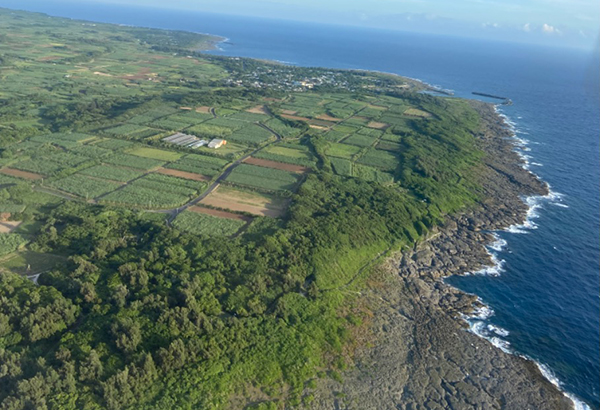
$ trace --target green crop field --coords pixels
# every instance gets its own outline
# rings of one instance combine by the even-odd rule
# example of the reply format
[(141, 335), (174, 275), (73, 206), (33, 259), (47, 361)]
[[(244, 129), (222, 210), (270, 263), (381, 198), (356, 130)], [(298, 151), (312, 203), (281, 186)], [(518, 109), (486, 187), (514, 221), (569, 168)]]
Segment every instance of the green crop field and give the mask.
[(293, 191), (299, 180), (299, 176), (295, 174), (284, 171), (271, 168), (267, 168), (246, 164), (241, 164), (234, 169), (227, 179), (228, 182), (271, 191), (277, 191), (284, 190)]
[(138, 147), (134, 149), (129, 151), (128, 150), (128, 154), (164, 161), (175, 161), (182, 157), (183, 154), (175, 152), (145, 147)]
[(130, 147), (135, 144), (133, 142), (116, 139), (106, 139), (98, 142), (93, 145), (96, 146), (112, 150), (119, 150), (124, 149)]
[(325, 153), (329, 156), (343, 158), (347, 159), (351, 159), (355, 156), (361, 151), (360, 147), (345, 144), (337, 143), (331, 143), (327, 149)]
[(257, 146), (269, 140), (275, 139), (272, 133), (257, 125), (252, 124), (234, 132), (226, 138), (230, 140), (241, 143), (246, 144)]
[(396, 169), (399, 163), (399, 160), (397, 156), (389, 152), (380, 150), (370, 149), (357, 161), (358, 163), (392, 171)]
[(347, 138), (342, 141), (342, 143), (347, 144), (353, 145), (361, 147), (367, 147), (371, 146), (376, 142), (376, 138), (371, 137), (369, 136), (358, 134), (353, 134)]
[(106, 159), (105, 160), (107, 163), (119, 166), (129, 167), (138, 169), (149, 170), (164, 165), (166, 161), (161, 161), (153, 159), (141, 157), (134, 155), (120, 153)]
[(75, 174), (62, 179), (56, 180), (48, 183), (49, 186), (81, 197), (87, 199), (91, 199), (112, 191), (119, 187), (120, 184), (110, 181), (92, 178), (85, 176), (86, 175)]
[(139, 177), (143, 175), (143, 171), (135, 169), (120, 167), (109, 165), (97, 165), (83, 170), (78, 173), (88, 176), (114, 181), (122, 182), (126, 182)]
[(363, 165), (358, 164), (354, 164), (354, 176), (368, 181), (378, 182), (384, 184), (393, 182), (394, 179), (392, 175), (375, 168)]
[(184, 211), (176, 218), (173, 225), (177, 228), (190, 233), (211, 236), (229, 236), (233, 235), (241, 229), (241, 227), (245, 225), (244, 221), (216, 217), (191, 211)]
[(229, 161), (219, 158), (206, 155), (189, 154), (182, 158), (165, 166), (167, 168), (188, 172), (204, 175), (211, 177), (217, 174)]
[(347, 176), (353, 176), (353, 163), (349, 160), (344, 159), (340, 158), (331, 158), (330, 161), (332, 165), (335, 172), (340, 175)]

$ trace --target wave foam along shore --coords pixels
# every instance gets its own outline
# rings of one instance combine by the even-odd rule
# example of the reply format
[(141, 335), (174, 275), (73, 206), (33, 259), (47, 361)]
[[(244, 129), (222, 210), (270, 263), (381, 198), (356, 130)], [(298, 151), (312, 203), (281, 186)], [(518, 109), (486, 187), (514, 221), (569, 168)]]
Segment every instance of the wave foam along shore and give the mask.
[[(500, 338), (509, 336), (510, 332), (492, 324), (486, 324), (487, 320), (494, 315), (493, 309), (485, 304), (480, 298), (476, 299), (482, 305), (471, 314), (462, 316), (469, 326), (469, 331), (487, 340), (495, 346), (507, 353), (523, 357), (534, 362), (544, 377), (559, 389), (572, 403), (575, 410), (592, 410), (589, 406), (574, 395), (565, 391), (562, 383), (549, 367), (529, 357), (516, 353), (510, 349), (510, 342)], [(545, 182), (548, 189), (548, 195), (535, 195), (522, 198), (524, 202), (528, 207), (523, 224), (512, 225), (503, 230), (510, 233), (527, 234), (531, 230), (537, 229), (538, 225), (532, 220), (540, 217), (538, 211), (546, 202), (564, 208), (569, 208), (563, 201), (564, 195), (558, 192), (552, 191), (550, 184)], [(529, 135), (516, 129), (517, 124), (506, 115), (500, 111), (499, 106), (495, 105), (494, 110), (502, 119), (505, 125), (511, 132), (515, 152), (523, 162), (522, 168), (530, 172), (530, 165), (543, 166), (539, 163), (531, 163), (532, 156), (524, 153), (532, 150), (527, 146), (531, 141), (517, 136), (518, 133)], [(491, 257), (494, 264), (473, 273), (498, 276), (505, 261), (490, 252)], [(501, 238), (494, 232), (495, 241), (485, 247), (498, 252), (507, 246), (507, 241)], [(533, 174), (539, 179), (538, 175)]]

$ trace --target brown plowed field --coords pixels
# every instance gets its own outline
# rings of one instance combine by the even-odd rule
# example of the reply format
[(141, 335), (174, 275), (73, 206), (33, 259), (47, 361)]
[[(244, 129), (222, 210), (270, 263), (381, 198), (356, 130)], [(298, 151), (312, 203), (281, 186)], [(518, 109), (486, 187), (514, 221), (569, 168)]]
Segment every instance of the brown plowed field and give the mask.
[(34, 173), (10, 168), (2, 168), (4, 169), (0, 169), (0, 172), (4, 174), (21, 178), (32, 180), (39, 180), (43, 178), (44, 178), (44, 176), (39, 174)]
[(388, 128), (389, 126), (389, 124), (378, 122), (372, 121), (367, 124), (367, 127), (377, 129), (384, 130)]
[(309, 171), (310, 169), (306, 167), (298, 165), (282, 163), (280, 162), (262, 159), (252, 157), (248, 157), (244, 162), (249, 164), (254, 165), (286, 171), (297, 173), (304, 173)]
[(185, 179), (197, 181), (208, 181), (211, 179), (207, 177), (199, 174), (197, 174), (183, 171), (172, 169), (163, 168), (159, 168), (156, 172), (161, 174), (173, 176), (178, 177)]
[(202, 107), (197, 107), (195, 110), (196, 112), (210, 114), (210, 107), (204, 106), (200, 106)]
[(289, 201), (283, 199), (271, 197), (267, 195), (238, 190), (233, 188), (225, 187), (219, 187), (213, 191), (210, 195), (203, 199), (200, 203), (219, 208), (228, 209), (232, 211), (245, 212), (260, 216), (266, 216), (276, 218), (282, 216), (285, 212)]
[(326, 114), (322, 114), (316, 117), (316, 118), (321, 120), (334, 122), (338, 122), (342, 121), (342, 119), (333, 117)]
[(191, 211), (221, 218), (231, 219), (244, 221), (248, 222), (252, 220), (252, 218), (247, 216), (241, 215), (219, 210), (202, 207), (197, 206), (193, 206), (187, 209)]
[(247, 112), (251, 113), (268, 115), (268, 113), (264, 105), (260, 105), (256, 106), (246, 110)]

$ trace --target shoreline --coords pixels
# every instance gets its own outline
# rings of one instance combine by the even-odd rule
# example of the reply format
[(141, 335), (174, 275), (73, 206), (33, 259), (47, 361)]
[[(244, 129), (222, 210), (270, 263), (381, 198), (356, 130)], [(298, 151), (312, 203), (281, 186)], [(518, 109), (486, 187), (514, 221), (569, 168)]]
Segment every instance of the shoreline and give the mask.
[(390, 257), (377, 275), (385, 285), (372, 286), (367, 297), (375, 312), (371, 337), (374, 347), (361, 350), (352, 369), (344, 373), (344, 384), (325, 380), (315, 393), (316, 397), (310, 408), (383, 409), (426, 405), (430, 408), (500, 408), (519, 409), (534, 406), (546, 409), (590, 409), (587, 405), (568, 392), (561, 390), (560, 383), (544, 365), (510, 350), (500, 337), (506, 330), (494, 327), (495, 341), (473, 330), (468, 318), (490, 316), (494, 313), (478, 296), (464, 292), (444, 282), (444, 278), (454, 275), (477, 274), (478, 270), (497, 269), (501, 263), (490, 250), (505, 245), (495, 232), (525, 227), (532, 228), (532, 214), (537, 206), (530, 198), (550, 198), (554, 195), (549, 186), (528, 169), (526, 160), (518, 150), (519, 140), (507, 117), (490, 104), (474, 100), (468, 100), (480, 114), (485, 124), (478, 141), (481, 149), (487, 153), (481, 182), (485, 193), (482, 200), (474, 208), (450, 217), (444, 226), (433, 231), (429, 239), (417, 245), (413, 250)]

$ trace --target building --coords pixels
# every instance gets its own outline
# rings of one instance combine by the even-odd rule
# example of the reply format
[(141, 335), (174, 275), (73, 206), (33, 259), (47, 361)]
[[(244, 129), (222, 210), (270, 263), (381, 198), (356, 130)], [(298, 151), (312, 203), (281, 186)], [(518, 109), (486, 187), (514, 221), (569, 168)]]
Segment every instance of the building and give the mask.
[(208, 148), (212, 148), (216, 149), (221, 147), (222, 146), (227, 144), (226, 140), (220, 139), (212, 139), (208, 145)]

